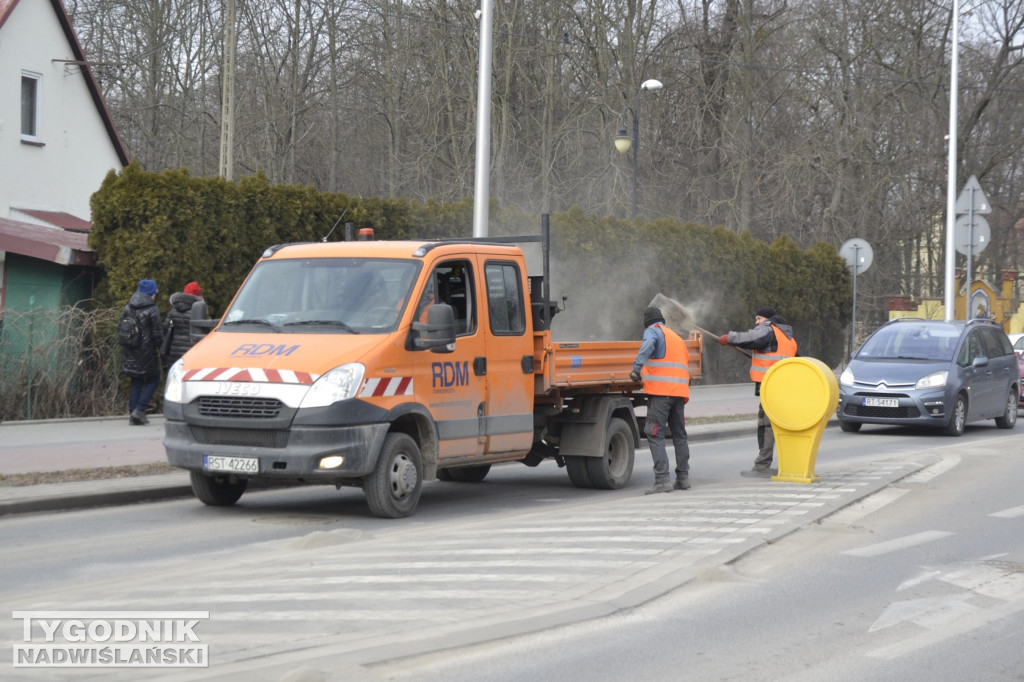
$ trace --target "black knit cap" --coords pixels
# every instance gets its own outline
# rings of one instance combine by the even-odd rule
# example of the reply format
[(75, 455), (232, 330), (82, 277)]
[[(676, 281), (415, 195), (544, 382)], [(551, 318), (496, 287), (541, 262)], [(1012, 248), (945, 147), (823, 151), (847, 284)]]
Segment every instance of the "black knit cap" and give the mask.
[(767, 306), (760, 308), (756, 311), (756, 316), (767, 318), (771, 318), (776, 316), (777, 314), (776, 310), (773, 307)]
[(660, 308), (651, 306), (645, 309), (644, 312), (644, 326), (645, 328), (655, 323), (664, 323), (665, 319)]

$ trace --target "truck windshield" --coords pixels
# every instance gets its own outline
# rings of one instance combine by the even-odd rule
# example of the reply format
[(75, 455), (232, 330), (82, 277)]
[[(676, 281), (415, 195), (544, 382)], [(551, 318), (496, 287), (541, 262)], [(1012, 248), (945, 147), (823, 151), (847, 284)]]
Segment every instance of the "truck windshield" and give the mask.
[(222, 330), (264, 333), (388, 333), (395, 330), (408, 301), (420, 265), (419, 261), (343, 258), (272, 259), (258, 263), (223, 318)]

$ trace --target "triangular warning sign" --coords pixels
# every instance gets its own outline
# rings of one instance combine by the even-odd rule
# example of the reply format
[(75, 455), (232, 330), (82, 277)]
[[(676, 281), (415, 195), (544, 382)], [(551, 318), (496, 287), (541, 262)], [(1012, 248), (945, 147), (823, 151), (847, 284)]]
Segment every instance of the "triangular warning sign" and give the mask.
[(955, 211), (957, 215), (972, 213), (982, 215), (986, 215), (991, 214), (992, 210), (984, 193), (976, 177), (973, 174), (967, 181), (956, 202)]

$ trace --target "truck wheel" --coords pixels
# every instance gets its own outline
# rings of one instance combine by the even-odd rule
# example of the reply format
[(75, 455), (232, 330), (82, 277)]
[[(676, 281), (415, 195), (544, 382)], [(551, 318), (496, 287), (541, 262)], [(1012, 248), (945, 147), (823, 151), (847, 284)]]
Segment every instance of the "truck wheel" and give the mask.
[(230, 506), (237, 502), (246, 490), (248, 479), (233, 479), (226, 475), (217, 475), (211, 476), (199, 471), (190, 471), (190, 480), (192, 489), (196, 497), (203, 503), (210, 506)]
[(490, 464), (476, 466), (453, 468), (446, 470), (449, 474), (452, 481), (468, 483), (475, 483), (483, 481), (489, 472), (491, 467)]
[(587, 460), (590, 458), (574, 456), (566, 456), (564, 459), (568, 475), (572, 484), (577, 487), (584, 488), (593, 488), (588, 471)]
[(621, 489), (629, 482), (634, 464), (634, 443), (632, 433), (625, 421), (619, 418), (612, 418), (609, 422), (607, 432), (607, 443), (604, 456), (595, 458), (586, 458), (589, 479), (595, 488), (608, 490)]
[(422, 466), (419, 448), (411, 437), (402, 433), (389, 433), (386, 437), (373, 472), (363, 480), (362, 486), (370, 510), (373, 515), (383, 518), (399, 518), (407, 516), (415, 510), (421, 493), (422, 479)]

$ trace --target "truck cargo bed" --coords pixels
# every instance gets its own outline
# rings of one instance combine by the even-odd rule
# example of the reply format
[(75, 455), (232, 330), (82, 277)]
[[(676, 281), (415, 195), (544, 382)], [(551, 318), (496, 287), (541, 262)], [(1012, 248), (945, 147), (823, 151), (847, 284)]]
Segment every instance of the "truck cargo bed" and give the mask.
[[(590, 387), (601, 392), (612, 390), (639, 390), (639, 384), (628, 377), (640, 346), (640, 341), (576, 342), (551, 342), (548, 334), (536, 334), (534, 360), (537, 395), (545, 394), (555, 389), (584, 388)], [(702, 343), (700, 335), (695, 332), (685, 339), (690, 355), (689, 367), (692, 381), (700, 379), (702, 370)]]

